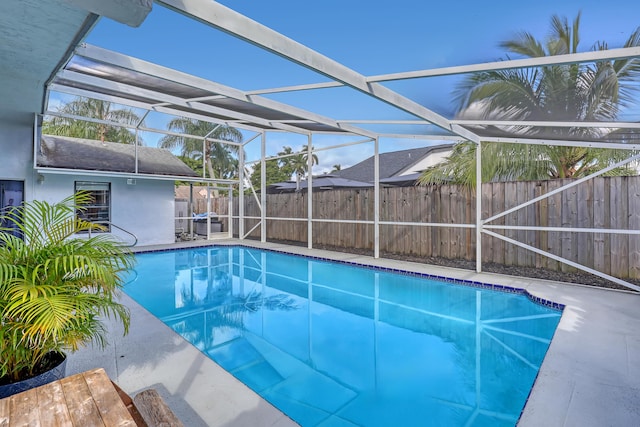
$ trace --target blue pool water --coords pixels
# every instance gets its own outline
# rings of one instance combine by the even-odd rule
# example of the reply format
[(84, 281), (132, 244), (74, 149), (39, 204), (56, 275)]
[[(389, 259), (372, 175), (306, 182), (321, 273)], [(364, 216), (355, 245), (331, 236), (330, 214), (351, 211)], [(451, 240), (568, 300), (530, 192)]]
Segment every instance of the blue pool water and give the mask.
[(426, 278), (241, 247), (210, 248), (138, 254), (138, 264), (125, 288), (126, 293), (233, 375), (303, 426), (515, 426), (561, 316), (561, 312), (530, 301), (525, 295), (435, 281)]

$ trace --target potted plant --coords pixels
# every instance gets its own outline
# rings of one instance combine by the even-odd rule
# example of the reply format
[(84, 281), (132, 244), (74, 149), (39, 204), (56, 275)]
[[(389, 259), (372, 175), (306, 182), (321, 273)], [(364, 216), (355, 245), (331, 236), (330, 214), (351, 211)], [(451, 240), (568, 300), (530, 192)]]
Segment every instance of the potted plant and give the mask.
[[(129, 325), (129, 310), (116, 300), (123, 283), (122, 274), (134, 264), (134, 257), (127, 248), (107, 234), (77, 234), (98, 228), (96, 224), (80, 219), (77, 215), (91, 199), (90, 193), (80, 192), (56, 204), (39, 201), (27, 202), (0, 215), (0, 390), (0, 398), (64, 377), (65, 351), (72, 351), (91, 343), (104, 347), (106, 343), (106, 329), (101, 319), (112, 316), (121, 321), (126, 335)], [(62, 373), (46, 373), (51, 367), (62, 364)], [(33, 384), (34, 377), (43, 378), (45, 382)]]

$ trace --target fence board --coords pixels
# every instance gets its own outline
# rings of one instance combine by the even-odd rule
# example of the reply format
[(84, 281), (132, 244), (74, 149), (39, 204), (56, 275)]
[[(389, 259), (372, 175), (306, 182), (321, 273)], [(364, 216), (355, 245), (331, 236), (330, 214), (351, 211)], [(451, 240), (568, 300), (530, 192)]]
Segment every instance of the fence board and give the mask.
[[(440, 186), (440, 197), (439, 201), (440, 207), (440, 220), (439, 222), (450, 223), (450, 195), (449, 186)], [(439, 252), (438, 256), (446, 258), (450, 258), (450, 245), (449, 245), (451, 233), (449, 227), (440, 227), (440, 231)]]
[[(410, 187), (402, 187), (400, 194), (401, 194), (400, 202), (398, 205), (398, 212), (399, 220), (403, 222), (408, 222), (412, 220), (412, 214), (413, 206), (411, 200)], [(401, 237), (402, 253), (407, 254), (412, 254), (412, 248), (411, 229), (414, 227), (406, 226), (401, 226)]]
[[(548, 225), (548, 219), (547, 215), (548, 209), (548, 201), (546, 198), (541, 200), (536, 204), (534, 225), (535, 224), (543, 227)], [(543, 250), (547, 250), (548, 236), (548, 232), (544, 231), (536, 232), (536, 247)], [(535, 266), (537, 268), (546, 268), (547, 264), (547, 257), (536, 253)], [(535, 186), (534, 197), (539, 197), (547, 191), (545, 182), (541, 182)]]
[[(577, 226), (581, 228), (591, 228), (593, 223), (593, 180), (577, 185)], [(577, 242), (577, 262), (586, 266), (593, 265), (593, 241), (594, 235), (589, 233), (577, 233), (575, 239)]]
[[(632, 185), (633, 180), (629, 178), (628, 197), (629, 203), (628, 207), (629, 217), (629, 229), (634, 230), (640, 230), (640, 186), (636, 185)], [(640, 279), (640, 235), (629, 235), (629, 277), (633, 279)]]
[[(430, 222), (430, 205), (429, 207), (430, 200), (429, 195), (430, 191), (430, 187), (417, 187), (420, 199), (420, 212), (418, 220), (423, 223), (427, 223)], [(431, 256), (431, 232), (430, 227), (422, 226), (420, 228), (420, 242), (421, 244), (420, 255), (424, 257)]]
[[(575, 186), (562, 192), (562, 211), (561, 215), (563, 228), (571, 227), (573, 225), (577, 223), (577, 191)], [(575, 261), (577, 248), (577, 240), (575, 237), (574, 233), (566, 232), (561, 232), (561, 256), (569, 260)], [(563, 272), (572, 272), (577, 270), (575, 268), (563, 263), (561, 268)], [(566, 184), (568, 180), (563, 180), (562, 185)]]
[[(482, 204), (481, 217), (483, 221), (492, 215), (492, 205), (493, 201), (492, 196), (492, 191), (493, 187), (491, 183), (482, 184), (481, 192)], [(483, 233), (481, 237), (482, 251), (482, 261), (484, 262), (493, 261), (494, 257), (495, 246), (494, 242), (496, 239)]]
[[(609, 215), (608, 211), (609, 209), (608, 196), (606, 192), (605, 180), (601, 178), (595, 178), (593, 185), (593, 204), (594, 208), (593, 219), (593, 228), (606, 228), (608, 223), (607, 219)], [(610, 274), (610, 263), (608, 257), (610, 255), (605, 245), (605, 239), (608, 240), (608, 236), (603, 233), (595, 233), (594, 238), (593, 254), (594, 259), (593, 264), (593, 268), (599, 271)]]
[[(465, 242), (466, 249), (466, 253), (465, 258), (469, 260), (474, 260), (476, 257), (475, 250), (476, 246), (475, 229), (465, 229), (466, 243)], [(470, 197), (464, 197), (463, 200), (466, 200), (466, 223), (471, 223), (475, 224), (476, 220), (476, 201), (475, 192), (474, 192), (468, 196)]]
[[(505, 182), (504, 187), (505, 193), (504, 197), (505, 203), (505, 209), (514, 207), (517, 203), (517, 190), (515, 182)], [(504, 265), (517, 265), (518, 260), (517, 257), (517, 247), (511, 243), (505, 242), (505, 254)], [(518, 217), (521, 211), (515, 211), (505, 216), (504, 221), (505, 225), (511, 225), (509, 226), (517, 225)], [(511, 230), (505, 230), (505, 236), (515, 240), (517, 240), (517, 231)]]
[[(536, 226), (538, 203), (529, 205), (525, 208), (527, 217), (526, 224), (528, 226)], [(535, 231), (525, 231), (525, 241), (529, 246), (538, 247), (537, 234)], [(527, 183), (523, 187), (523, 191), (527, 196), (525, 201), (535, 198), (537, 186)], [(527, 250), (527, 266), (531, 267), (535, 267), (536, 263), (536, 253), (529, 250)]]
[[(389, 221), (389, 207), (390, 203), (388, 199), (389, 197), (389, 189), (380, 189), (380, 221)], [(383, 225), (380, 228), (380, 251), (390, 251), (390, 242), (393, 240), (389, 238), (392, 231), (391, 226)]]
[[(449, 186), (449, 222), (453, 224), (464, 222), (464, 216), (461, 211), (463, 207), (458, 193), (459, 187), (453, 186)], [(449, 230), (449, 253), (448, 257), (454, 259), (461, 258), (460, 251), (461, 237), (460, 233), (461, 229), (452, 226)]]
[[(494, 221), (490, 224), (534, 225), (558, 227), (605, 228), (640, 229), (640, 176), (624, 178), (596, 178)], [(629, 277), (640, 278), (640, 236), (559, 232), (496, 231), (555, 254), (564, 256), (608, 274), (623, 278)], [(453, 185), (423, 187), (383, 188), (380, 192), (380, 220), (387, 221), (451, 223), (473, 223), (475, 219), (475, 194)], [(475, 259), (475, 230), (447, 227), (392, 226), (381, 226), (380, 235), (381, 251), (422, 256), (453, 257)], [(313, 194), (314, 218), (323, 219), (373, 220), (374, 195), (372, 190), (340, 190), (317, 192)], [(482, 217), (486, 218), (528, 199), (550, 191), (569, 181), (550, 180), (541, 182), (489, 183), (482, 185)], [(314, 244), (373, 249), (373, 226), (356, 224), (314, 223)], [(485, 235), (483, 239), (483, 261), (512, 265), (524, 265), (553, 269), (563, 268), (554, 261)], [(307, 204), (306, 192), (267, 195), (267, 216), (306, 218)], [(267, 240), (287, 240), (305, 243), (307, 238), (307, 226), (305, 221), (285, 221), (267, 221)], [(228, 230), (228, 197), (212, 198), (212, 209), (220, 214), (224, 227)], [(245, 212), (247, 216), (260, 216), (259, 205), (252, 196), (245, 198)], [(238, 215), (238, 197), (233, 198), (233, 214)], [(258, 220), (245, 220), (245, 230), (249, 230)], [(251, 233), (251, 237), (260, 238), (259, 228)], [(234, 232), (238, 232), (238, 220), (234, 220)]]
[[(418, 191), (416, 191), (417, 187), (407, 187), (408, 208), (405, 212), (406, 221), (416, 222), (420, 222), (420, 199)], [(420, 235), (421, 227), (417, 226), (418, 227), (407, 227), (407, 237), (409, 244), (409, 253), (413, 256), (419, 256), (421, 252), (420, 249)]]
[[(627, 187), (627, 182), (626, 178), (620, 177), (612, 177), (610, 181), (611, 187), (610, 208), (611, 228), (618, 229), (624, 229), (628, 228), (628, 210)], [(612, 271), (620, 272), (628, 270), (628, 237), (623, 235), (615, 234), (610, 236), (611, 245), (610, 249), (611, 255), (611, 267)]]
[[(516, 200), (518, 205), (530, 200), (526, 187), (530, 187), (527, 182), (515, 182), (516, 190)], [(517, 260), (513, 263), (516, 265), (530, 266), (529, 256), (532, 252), (525, 248), (517, 247), (516, 252)], [(522, 207), (516, 213), (516, 224), (519, 226), (524, 226), (528, 225), (528, 214), (529, 212), (528, 207)], [(527, 243), (527, 232), (524, 230), (517, 230), (515, 239), (522, 243)]]
[[(491, 183), (492, 191), (492, 207), (491, 216), (503, 211), (505, 208), (505, 183)], [(506, 264), (505, 260), (506, 244), (503, 240), (491, 237), (490, 241), (494, 248), (492, 261), (501, 264)], [(491, 223), (495, 225), (505, 225), (505, 218), (501, 217)], [(504, 235), (505, 234), (504, 230), (494, 230), (496, 233)]]
[[(548, 217), (548, 223), (549, 227), (562, 227), (562, 195), (559, 193), (548, 197), (547, 211)], [(561, 233), (557, 232), (549, 232), (548, 235), (547, 247), (549, 252), (555, 255), (561, 255), (561, 242), (560, 237)], [(548, 192), (552, 191), (558, 188), (563, 184), (558, 180), (548, 181)], [(547, 259), (547, 267), (553, 270), (558, 270), (562, 266), (556, 261), (551, 259)]]

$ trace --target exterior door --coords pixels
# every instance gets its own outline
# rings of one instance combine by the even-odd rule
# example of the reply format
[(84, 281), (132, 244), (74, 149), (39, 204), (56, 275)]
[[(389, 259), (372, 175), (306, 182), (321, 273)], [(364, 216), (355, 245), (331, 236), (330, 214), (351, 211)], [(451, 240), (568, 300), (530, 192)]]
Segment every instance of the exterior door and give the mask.
[[(24, 181), (0, 180), (0, 211), (3, 215), (9, 211), (12, 206), (20, 206), (24, 200)], [(3, 219), (0, 226), (13, 229), (12, 234), (19, 237), (20, 234), (16, 226), (13, 222)]]

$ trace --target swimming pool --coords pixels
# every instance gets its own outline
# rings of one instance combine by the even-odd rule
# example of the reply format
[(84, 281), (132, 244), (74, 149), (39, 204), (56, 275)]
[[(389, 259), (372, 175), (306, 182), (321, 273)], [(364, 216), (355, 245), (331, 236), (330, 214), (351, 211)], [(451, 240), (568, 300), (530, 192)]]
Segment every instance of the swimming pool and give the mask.
[(453, 284), (414, 275), (344, 264), (239, 246), (202, 248), (139, 254), (137, 267), (125, 289), (126, 293), (221, 366), (303, 426), (414, 426), (423, 425), (462, 426), (515, 426), (561, 316), (560, 310), (532, 302), (526, 295), (510, 288), (506, 293), (481, 287)]

